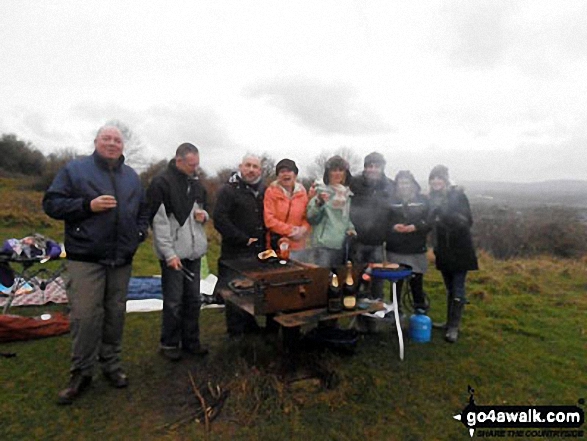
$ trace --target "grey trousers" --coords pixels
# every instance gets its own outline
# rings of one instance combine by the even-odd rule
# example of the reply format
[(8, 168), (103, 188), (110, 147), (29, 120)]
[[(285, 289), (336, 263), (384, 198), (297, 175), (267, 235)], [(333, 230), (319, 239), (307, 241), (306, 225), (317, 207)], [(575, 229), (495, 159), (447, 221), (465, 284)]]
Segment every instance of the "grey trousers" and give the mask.
[(120, 359), (121, 348), (126, 309), (126, 300), (128, 285), (131, 273), (131, 264), (120, 267), (111, 267), (100, 264), (74, 261), (67, 261), (67, 294), (70, 306), (70, 322), (72, 338), (72, 362), (71, 371), (79, 371), (84, 375), (93, 375), (95, 363), (99, 360), (104, 372), (111, 372), (121, 368)]

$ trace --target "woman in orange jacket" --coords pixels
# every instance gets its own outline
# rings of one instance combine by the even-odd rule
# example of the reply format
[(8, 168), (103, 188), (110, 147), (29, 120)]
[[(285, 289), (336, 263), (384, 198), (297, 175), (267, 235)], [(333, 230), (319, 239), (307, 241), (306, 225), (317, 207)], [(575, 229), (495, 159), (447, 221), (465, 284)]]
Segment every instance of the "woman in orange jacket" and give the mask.
[(277, 179), (266, 189), (264, 200), (264, 220), (269, 236), (268, 242), (277, 251), (276, 244), (280, 237), (285, 237), (290, 240), (291, 258), (302, 261), (307, 237), (310, 231), (310, 226), (306, 218), (306, 209), (308, 201), (308, 196), (304, 187), (296, 181), (298, 169), (294, 161), (289, 159), (283, 159), (276, 164)]

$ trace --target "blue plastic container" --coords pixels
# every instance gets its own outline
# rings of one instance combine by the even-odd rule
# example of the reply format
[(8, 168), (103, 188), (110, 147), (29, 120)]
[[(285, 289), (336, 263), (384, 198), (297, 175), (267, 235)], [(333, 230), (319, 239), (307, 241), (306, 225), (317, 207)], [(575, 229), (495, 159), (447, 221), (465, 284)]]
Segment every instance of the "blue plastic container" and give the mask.
[(419, 343), (423, 343), (430, 342), (431, 338), (432, 324), (432, 320), (426, 315), (424, 311), (418, 310), (410, 317), (410, 323), (409, 332), (411, 340)]

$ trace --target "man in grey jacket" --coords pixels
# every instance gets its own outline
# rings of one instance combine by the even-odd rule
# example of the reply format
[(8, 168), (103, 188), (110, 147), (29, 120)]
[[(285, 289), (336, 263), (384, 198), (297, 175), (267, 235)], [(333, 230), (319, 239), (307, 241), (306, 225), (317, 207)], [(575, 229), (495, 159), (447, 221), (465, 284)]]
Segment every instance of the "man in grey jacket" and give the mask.
[(150, 204), (155, 253), (160, 262), (162, 279), (163, 307), (160, 347), (162, 354), (170, 360), (179, 360), (183, 353), (195, 355), (205, 355), (208, 351), (200, 343), (199, 333), (200, 295), (200, 271), (201, 257), (207, 252), (207, 239), (203, 225), (209, 218), (206, 208), (206, 192), (199, 180), (196, 173), (199, 163), (199, 151), (193, 144), (183, 143), (177, 149), (175, 158), (170, 161), (167, 168), (153, 179), (147, 191), (147, 197)]

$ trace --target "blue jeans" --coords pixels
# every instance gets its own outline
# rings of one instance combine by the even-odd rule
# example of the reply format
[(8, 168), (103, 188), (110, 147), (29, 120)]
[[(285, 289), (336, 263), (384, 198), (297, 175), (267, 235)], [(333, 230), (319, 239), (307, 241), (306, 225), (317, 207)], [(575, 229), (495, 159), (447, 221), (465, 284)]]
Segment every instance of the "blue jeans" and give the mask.
[(452, 302), (456, 298), (460, 300), (464, 305), (466, 302), (466, 295), (465, 286), (467, 271), (459, 271), (455, 272), (441, 271), (444, 281), (445, 286), (447, 291), (447, 297), (449, 302)]
[(165, 348), (174, 348), (181, 347), (187, 350), (194, 350), (199, 348), (200, 344), (199, 333), (199, 319), (201, 302), (200, 295), (200, 259), (192, 260), (185, 259), (181, 260), (182, 266), (195, 274), (194, 281), (187, 280), (182, 271), (174, 270), (168, 267), (165, 261), (160, 261), (162, 279), (163, 307), (161, 336), (160, 345)]

